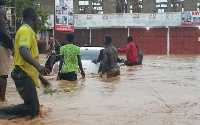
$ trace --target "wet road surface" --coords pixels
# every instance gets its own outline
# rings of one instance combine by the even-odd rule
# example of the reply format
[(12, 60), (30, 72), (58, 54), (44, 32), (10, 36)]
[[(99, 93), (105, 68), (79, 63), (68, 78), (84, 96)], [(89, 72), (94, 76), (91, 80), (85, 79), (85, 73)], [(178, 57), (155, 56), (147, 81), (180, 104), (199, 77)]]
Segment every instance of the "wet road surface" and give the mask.
[[(199, 125), (200, 121), (200, 63), (200, 55), (178, 55), (174, 56), (160, 55), (145, 55), (142, 66), (127, 67), (123, 66), (121, 68), (121, 75), (115, 78), (110, 79), (102, 78), (95, 74), (87, 75), (83, 80), (79, 74), (77, 82), (56, 81), (56, 75), (46, 76), (46, 78), (50, 80), (52, 86), (51, 88), (57, 92), (50, 94), (44, 94), (44, 90), (42, 87), (37, 89), (41, 107), (41, 112), (39, 116), (32, 120), (27, 120), (27, 118), (23, 118), (14, 120), (6, 120), (0, 119), (0, 125), (47, 125), (106, 125)], [(22, 101), (15, 89), (13, 81), (9, 78), (6, 97), (8, 101), (6, 105), (10, 105), (22, 103)], [(41, 55), (40, 61), (43, 65), (46, 59), (44, 55)], [(13, 67), (10, 68), (12, 71)]]

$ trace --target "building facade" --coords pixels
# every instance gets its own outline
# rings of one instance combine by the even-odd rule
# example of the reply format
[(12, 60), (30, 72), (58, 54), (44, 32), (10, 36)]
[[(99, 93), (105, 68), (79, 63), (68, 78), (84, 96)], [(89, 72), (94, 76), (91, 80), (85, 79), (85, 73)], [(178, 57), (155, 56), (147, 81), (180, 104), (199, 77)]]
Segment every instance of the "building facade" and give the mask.
[[(159, 2), (159, 0), (73, 0), (74, 4), (74, 13), (77, 14), (99, 14), (118, 13), (157, 13), (172, 12), (191, 11), (199, 11), (200, 0), (167, 0), (164, 2)], [(54, 0), (37, 0), (36, 4), (42, 8), (40, 9), (47, 11), (49, 15), (50, 14), (53, 14), (54, 10)]]
[[(182, 1), (178, 0), (169, 0), (166, 2), (158, 2), (155, 0), (116, 0), (80, 0), (74, 0), (74, 25), (75, 29), (73, 34), (75, 35), (75, 42), (79, 42), (82, 47), (84, 43), (90, 46), (103, 46), (102, 42), (105, 35), (111, 35), (113, 39), (113, 45), (118, 48), (119, 47), (124, 47), (126, 44), (126, 38), (129, 34), (134, 37), (134, 41), (140, 48), (144, 54), (200, 54), (198, 46), (200, 42), (199, 41), (200, 34), (199, 30), (198, 25), (186, 26), (181, 26), (181, 11), (198, 11), (199, 2), (195, 0), (191, 2), (191, 0), (186, 0)], [(53, 32), (53, 23), (52, 26), (48, 29), (50, 38), (50, 40), (54, 37), (60, 43), (65, 42), (67, 32)], [(52, 12), (53, 6), (49, 5), (50, 6), (48, 11)], [(39, 3), (42, 9), (43, 3)], [(48, 8), (48, 4), (43, 8)]]

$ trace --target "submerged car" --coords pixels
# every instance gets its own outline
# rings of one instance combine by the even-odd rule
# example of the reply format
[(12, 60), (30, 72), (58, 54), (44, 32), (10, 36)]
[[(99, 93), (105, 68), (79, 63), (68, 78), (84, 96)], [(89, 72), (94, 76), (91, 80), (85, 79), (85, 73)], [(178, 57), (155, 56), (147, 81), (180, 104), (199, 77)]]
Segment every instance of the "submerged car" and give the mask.
[[(105, 48), (101, 47), (80, 47), (81, 52), (81, 56), (82, 66), (85, 73), (86, 74), (98, 74), (99, 67), (100, 63), (95, 64), (95, 63), (92, 62), (92, 60), (97, 59), (100, 53), (100, 50)], [(59, 66), (59, 61), (57, 62), (53, 65), (52, 73), (56, 73), (57, 75)]]

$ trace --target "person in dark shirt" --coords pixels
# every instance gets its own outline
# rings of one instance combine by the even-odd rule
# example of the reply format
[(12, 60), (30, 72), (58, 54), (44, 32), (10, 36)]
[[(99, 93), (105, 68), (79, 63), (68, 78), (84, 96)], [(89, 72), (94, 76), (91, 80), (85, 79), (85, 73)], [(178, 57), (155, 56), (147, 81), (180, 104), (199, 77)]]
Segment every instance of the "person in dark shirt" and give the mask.
[[(52, 53), (48, 58), (48, 59), (45, 64), (45, 66), (51, 73), (54, 63), (55, 65), (56, 60), (56, 56), (55, 53)], [(44, 75), (46, 75), (45, 73)]]
[(55, 49), (55, 55), (56, 57), (55, 62), (60, 61), (60, 55), (59, 57), (60, 51), (60, 46), (56, 46)]
[(98, 73), (102, 72), (102, 67), (103, 61), (102, 63), (103, 57), (103, 50), (105, 49), (101, 49), (100, 51), (100, 55), (99, 53), (98, 59), (92, 60), (92, 62), (96, 64), (100, 62)]

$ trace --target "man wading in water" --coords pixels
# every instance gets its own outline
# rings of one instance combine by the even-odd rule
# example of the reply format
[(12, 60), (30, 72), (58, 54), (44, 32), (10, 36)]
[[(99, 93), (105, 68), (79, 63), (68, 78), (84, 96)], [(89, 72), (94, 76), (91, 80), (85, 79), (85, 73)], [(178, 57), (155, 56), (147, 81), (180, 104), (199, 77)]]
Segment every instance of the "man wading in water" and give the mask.
[[(120, 75), (120, 68), (117, 64), (118, 52), (116, 48), (111, 45), (112, 38), (109, 36), (105, 36), (104, 42), (105, 48), (103, 51), (103, 65), (101, 77), (102, 77), (102, 76), (106, 71), (107, 77), (108, 78), (110, 78), (115, 77), (119, 75)], [(105, 68), (107, 67), (108, 69)]]

